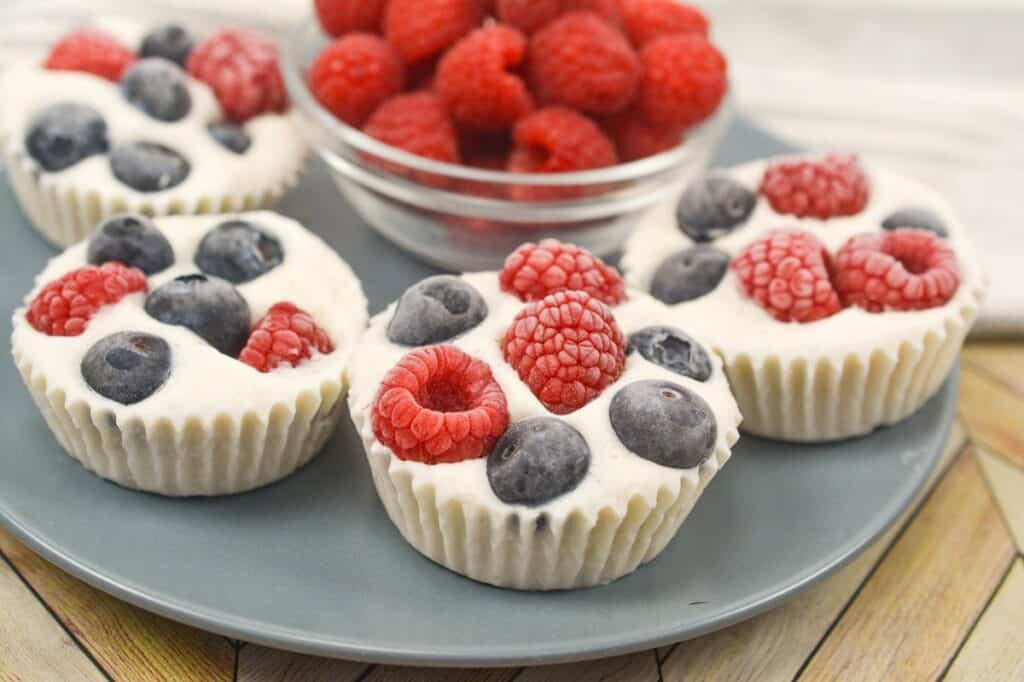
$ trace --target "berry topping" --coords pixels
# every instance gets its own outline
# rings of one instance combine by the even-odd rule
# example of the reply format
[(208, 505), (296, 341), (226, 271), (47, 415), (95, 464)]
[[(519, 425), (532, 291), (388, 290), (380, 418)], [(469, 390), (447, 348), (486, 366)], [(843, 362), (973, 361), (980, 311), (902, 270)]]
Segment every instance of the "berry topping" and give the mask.
[(625, 339), (610, 309), (596, 298), (582, 291), (563, 291), (529, 304), (515, 317), (502, 343), (504, 357), (545, 407), (555, 414), (566, 414), (581, 408), (595, 398), (622, 374), (625, 362)]
[(151, 292), (145, 303), (145, 310), (151, 317), (166, 324), (184, 326), (205, 340), (218, 351), (232, 357), (237, 357), (247, 341), (250, 329), (250, 314), (248, 304), (231, 284), (221, 279), (195, 274), (177, 277)]
[(948, 230), (940, 217), (932, 211), (924, 208), (914, 207), (907, 207), (893, 213), (883, 221), (882, 227), (887, 230), (895, 230), (903, 228), (917, 229), (930, 231), (940, 237), (945, 238), (949, 237)]
[(653, 278), (651, 288), (651, 295), (670, 306), (699, 298), (715, 290), (724, 277), (729, 268), (730, 258), (725, 252), (708, 245), (697, 245), (671, 256), (660, 265)]
[(195, 256), (195, 264), (203, 272), (236, 284), (245, 283), (262, 275), (281, 264), (285, 258), (280, 242), (271, 235), (247, 222), (236, 220), (230, 220), (216, 226), (206, 234), (200, 243)]
[(124, 71), (135, 59), (135, 54), (112, 37), (102, 32), (92, 29), (83, 29), (68, 34), (53, 46), (44, 63), (45, 69), (87, 72), (114, 82), (120, 79)]
[(119, 85), (124, 98), (151, 117), (166, 122), (173, 122), (184, 118), (191, 110), (191, 97), (188, 89), (184, 72), (173, 63), (161, 58), (147, 58), (134, 63), (125, 73)]
[(835, 264), (835, 284), (843, 303), (859, 307), (871, 312), (919, 310), (939, 307), (945, 304), (955, 295), (960, 283), (960, 273), (955, 253), (946, 242), (930, 231), (915, 229), (898, 229), (893, 231), (858, 235), (849, 240), (837, 254)]
[(697, 124), (709, 117), (718, 107), (725, 95), (727, 87), (727, 62), (720, 52), (700, 34), (679, 34), (654, 39), (645, 45), (639, 53), (643, 72), (639, 90), (638, 105), (647, 121), (657, 125), (677, 125), (687, 127)]
[(112, 150), (110, 156), (111, 171), (118, 180), (132, 188), (142, 192), (157, 192), (172, 188), (183, 182), (188, 176), (191, 169), (187, 160), (176, 152), (164, 146), (154, 143), (139, 142), (119, 145)]
[(195, 44), (195, 38), (188, 30), (178, 24), (166, 24), (156, 28), (145, 36), (141, 44), (140, 57), (159, 57), (173, 62), (182, 67), (185, 66)]
[(209, 124), (208, 131), (212, 138), (225, 148), (239, 155), (243, 154), (251, 147), (251, 138), (247, 132), (242, 128), (236, 125), (223, 122)]
[(738, 182), (726, 176), (713, 174), (704, 176), (689, 184), (683, 194), (677, 208), (677, 217), (680, 230), (695, 242), (712, 241), (726, 235), (749, 218), (757, 203), (757, 195)]
[(533, 33), (564, 13), (574, 11), (592, 11), (607, 21), (617, 26), (621, 25), (622, 17), (618, 0), (497, 0), (497, 14), (501, 21), (517, 28), (527, 34)]
[(336, 117), (352, 126), (361, 126), (381, 103), (402, 91), (405, 83), (404, 68), (395, 51), (381, 38), (365, 34), (352, 34), (338, 40), (321, 52), (312, 65), (308, 75), (310, 89), (319, 103)]
[(641, 47), (656, 38), (671, 35), (693, 33), (707, 36), (709, 27), (708, 21), (704, 14), (696, 8), (680, 3), (675, 0), (621, 0), (625, 29), (634, 46)]
[(867, 203), (869, 195), (869, 183), (855, 155), (832, 154), (821, 160), (786, 160), (773, 163), (766, 168), (760, 187), (760, 193), (767, 198), (775, 212), (804, 218), (809, 217), (825, 220), (834, 217), (855, 215), (863, 210)]
[(88, 266), (77, 269), (46, 285), (31, 302), (26, 313), (26, 319), (33, 328), (49, 336), (77, 336), (83, 333), (89, 320), (104, 306), (116, 303), (128, 294), (147, 291), (147, 283), (144, 273), (137, 269), (113, 261), (98, 267)]
[(778, 321), (808, 323), (831, 316), (841, 309), (840, 300), (830, 279), (831, 267), (830, 257), (824, 247), (811, 233), (795, 229), (785, 229), (770, 232), (745, 248), (733, 261), (732, 266), (738, 277), (741, 290), (755, 301)]
[(333, 352), (333, 346), (326, 332), (318, 327), (311, 316), (290, 302), (281, 302), (272, 306), (267, 314), (256, 324), (239, 356), (241, 361), (264, 373), (286, 366), (296, 367), (312, 357), (314, 353), (327, 354)]
[(627, 353), (637, 352), (646, 360), (685, 377), (703, 382), (710, 378), (712, 371), (711, 357), (701, 344), (684, 332), (673, 327), (655, 326), (643, 329), (629, 336)]
[(117, 262), (139, 269), (148, 276), (163, 271), (172, 265), (175, 260), (173, 249), (164, 235), (160, 232), (149, 218), (135, 215), (120, 215), (108, 219), (101, 224), (89, 241), (87, 253), (87, 261), (93, 265), (102, 265), (109, 262)]
[(545, 239), (538, 244), (526, 243), (521, 246), (508, 257), (498, 276), (502, 290), (511, 293), (524, 301), (536, 301), (558, 291), (579, 290), (587, 293), (608, 305), (617, 305), (625, 300), (625, 285), (617, 270), (592, 255), (589, 251), (571, 244), (565, 244), (553, 239)]
[(546, 104), (560, 104), (596, 114), (611, 114), (624, 110), (631, 102), (636, 94), (641, 72), (637, 55), (622, 33), (592, 12), (571, 12), (560, 17), (536, 33), (531, 41), (529, 57), (529, 80), (539, 100)]
[(578, 430), (559, 419), (539, 416), (512, 424), (494, 447), (487, 459), (487, 474), (490, 485), (496, 496), (506, 503), (533, 506), (542, 505), (575, 489), (587, 474), (591, 458), (590, 447)]
[(422, 280), (405, 291), (399, 301), (393, 317), (387, 329), (387, 337), (394, 343), (407, 346), (419, 346), (447, 341), (477, 326), (488, 315), (488, 308), (479, 292), (472, 286), (460, 278), (449, 275), (439, 275)]
[(509, 415), (505, 396), (487, 364), (450, 345), (427, 347), (410, 352), (386, 375), (372, 406), (372, 427), (377, 439), (400, 459), (433, 464), (452, 463), (485, 457), (508, 426)]
[(25, 142), (28, 153), (47, 171), (54, 172), (65, 169), (92, 155), (105, 153), (108, 149), (107, 125), (100, 113), (87, 105), (71, 102), (63, 102), (49, 106), (32, 120)]
[(387, 0), (315, 0), (315, 10), (324, 31), (335, 38), (347, 33), (356, 32), (366, 32), (375, 33), (380, 30), (384, 11)]
[(228, 27), (210, 36), (194, 48), (187, 61), (187, 70), (194, 77), (204, 82), (212, 89), (228, 119), (239, 123), (264, 113), (284, 111), (288, 106), (286, 93), (278, 62), (278, 54), (274, 43), (255, 31)]
[(705, 400), (695, 393), (673, 382), (648, 380), (633, 383), (620, 390), (612, 400), (609, 412), (613, 430), (626, 448), (643, 459), (668, 467), (686, 469), (698, 466), (713, 454), (717, 437), (717, 421)]
[(420, 156), (450, 163), (459, 162), (457, 134), (446, 107), (437, 95), (429, 91), (419, 91), (394, 97), (383, 103), (372, 115), (364, 128), (365, 133), (389, 145)]
[(162, 338), (142, 332), (121, 332), (104, 337), (90, 348), (82, 360), (80, 369), (83, 378), (92, 390), (109, 399), (124, 405), (135, 404), (153, 395), (166, 381), (170, 375), (172, 356), (170, 345)]
[(478, 0), (389, 0), (384, 16), (384, 35), (406, 64), (412, 64), (440, 54), (482, 23), (483, 15)]
[(634, 161), (667, 151), (683, 143), (685, 127), (676, 125), (655, 125), (645, 120), (634, 106), (624, 112), (602, 119), (602, 125), (615, 143), (619, 157), (624, 162)]
[(478, 130), (505, 130), (533, 108), (532, 99), (522, 79), (509, 71), (522, 63), (526, 56), (527, 42), (522, 33), (501, 25), (492, 25), (477, 30), (464, 38), (445, 54), (439, 64), (434, 84), (437, 91), (446, 102), (454, 119), (461, 125)]

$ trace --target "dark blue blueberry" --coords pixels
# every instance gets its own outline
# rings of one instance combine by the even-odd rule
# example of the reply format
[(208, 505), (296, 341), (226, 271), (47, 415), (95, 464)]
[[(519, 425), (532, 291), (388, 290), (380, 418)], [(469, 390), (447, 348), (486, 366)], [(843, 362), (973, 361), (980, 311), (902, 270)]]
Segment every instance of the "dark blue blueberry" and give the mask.
[(635, 382), (623, 388), (613, 397), (610, 408), (610, 418), (613, 429), (626, 448), (642, 458), (661, 465), (681, 469), (692, 468), (705, 461), (713, 453), (717, 437), (717, 423), (709, 405), (698, 395), (677, 384), (666, 381), (647, 380)]
[(677, 217), (679, 229), (696, 242), (712, 241), (728, 233), (747, 220), (757, 204), (757, 195), (733, 179), (720, 175), (706, 175), (691, 183), (684, 192), (677, 208)]
[(180, 154), (164, 146), (152, 143), (138, 142), (121, 145), (113, 149), (110, 156), (111, 170), (116, 178), (130, 187), (142, 192), (159, 192), (176, 186), (184, 181), (190, 173), (190, 165)]
[(492, 489), (498, 498), (507, 503), (537, 506), (570, 492), (583, 480), (589, 468), (591, 454), (585, 439), (575, 428), (556, 418), (540, 417), (517, 422), (511, 425), (496, 445), (487, 460), (487, 475)]
[(133, 215), (120, 215), (109, 219), (101, 224), (89, 242), (87, 256), (89, 263), (95, 265), (116, 261), (138, 268), (148, 275), (157, 273), (171, 266), (175, 259), (173, 250), (169, 242), (148, 217)]
[(281, 264), (284, 258), (283, 250), (278, 240), (249, 223), (238, 220), (233, 220), (221, 224), (210, 230), (200, 243), (195, 258), (195, 263), (204, 273), (215, 276), (236, 284), (247, 282), (260, 276)]
[(387, 331), (388, 338), (395, 343), (408, 346), (419, 346), (443, 342), (472, 329), (485, 319), (488, 313), (487, 305), (477, 290), (460, 278), (449, 275), (440, 275), (425, 279), (406, 290), (400, 299)]
[(883, 228), (887, 230), (894, 230), (902, 228), (912, 228), (930, 231), (945, 239), (949, 236), (948, 230), (939, 216), (931, 210), (917, 207), (907, 207), (895, 212), (885, 219), (882, 224)]
[(147, 58), (134, 63), (123, 75), (120, 84), (122, 95), (133, 105), (155, 119), (166, 122), (174, 122), (186, 117), (191, 108), (191, 99), (185, 74), (177, 65), (162, 58)]
[(105, 337), (90, 348), (81, 362), (81, 373), (87, 384), (96, 392), (109, 399), (125, 405), (135, 404), (153, 395), (166, 381), (170, 374), (172, 356), (169, 344), (162, 338), (144, 332), (120, 332)]
[(731, 262), (728, 254), (716, 248), (706, 245), (697, 245), (667, 258), (655, 273), (651, 288), (652, 295), (663, 302), (671, 305), (699, 298), (713, 291), (723, 279)]
[(707, 380), (712, 375), (712, 364), (710, 356), (700, 343), (677, 328), (661, 326), (654, 326), (637, 331), (629, 337), (628, 352), (637, 352), (648, 361), (681, 375), (702, 382)]
[(167, 324), (183, 326), (191, 330), (221, 352), (236, 358), (246, 343), (251, 324), (249, 307), (245, 300), (231, 284), (221, 279), (195, 274), (178, 277), (164, 284), (149, 294), (145, 304), (145, 311), (152, 317)]
[(86, 105), (72, 102), (62, 102), (51, 106), (41, 112), (32, 121), (25, 141), (28, 152), (46, 171), (53, 172), (65, 169), (92, 155), (105, 153), (109, 147), (106, 122), (98, 111)]
[(227, 149), (237, 154), (243, 154), (248, 150), (251, 145), (251, 139), (247, 132), (239, 126), (224, 122), (210, 124), (208, 127), (209, 134), (220, 144)]
[(184, 67), (189, 56), (195, 44), (195, 38), (188, 30), (178, 24), (165, 24), (156, 28), (146, 35), (142, 42), (139, 53), (142, 58), (159, 57), (170, 61)]

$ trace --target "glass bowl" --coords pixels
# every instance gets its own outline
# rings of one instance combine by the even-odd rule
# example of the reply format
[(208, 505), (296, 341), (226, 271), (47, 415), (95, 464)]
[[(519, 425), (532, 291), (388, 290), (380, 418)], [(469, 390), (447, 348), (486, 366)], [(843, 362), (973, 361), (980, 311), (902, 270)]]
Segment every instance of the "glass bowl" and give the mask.
[(486, 170), (435, 161), (404, 152), (384, 144), (339, 121), (317, 103), (307, 86), (306, 74), (310, 65), (329, 40), (312, 18), (296, 28), (287, 39), (282, 56), (282, 70), (293, 106), (301, 118), (304, 135), (328, 168), (344, 197), (375, 230), (402, 248), (439, 267), (457, 271), (499, 269), (508, 254), (521, 243), (551, 237), (577, 244), (602, 257), (619, 248), (644, 210), (678, 192), (692, 178), (704, 170), (733, 117), (729, 96), (710, 119), (687, 131), (686, 140), (673, 149), (641, 160), (593, 171), (552, 174), (528, 174)]

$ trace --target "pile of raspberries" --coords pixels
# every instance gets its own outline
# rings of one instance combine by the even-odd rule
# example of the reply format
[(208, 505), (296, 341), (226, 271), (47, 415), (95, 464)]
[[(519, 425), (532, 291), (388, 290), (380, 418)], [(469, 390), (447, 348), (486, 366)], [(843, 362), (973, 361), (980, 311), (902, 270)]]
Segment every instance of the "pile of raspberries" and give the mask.
[(708, 21), (700, 11), (672, 0), (315, 0), (322, 28), (336, 39), (317, 57), (307, 76), (314, 97), (337, 118), (392, 146), (435, 160), (495, 170), (522, 172), (568, 172), (601, 168), (657, 154), (680, 144), (687, 130), (713, 115), (727, 91), (727, 61), (708, 39)]

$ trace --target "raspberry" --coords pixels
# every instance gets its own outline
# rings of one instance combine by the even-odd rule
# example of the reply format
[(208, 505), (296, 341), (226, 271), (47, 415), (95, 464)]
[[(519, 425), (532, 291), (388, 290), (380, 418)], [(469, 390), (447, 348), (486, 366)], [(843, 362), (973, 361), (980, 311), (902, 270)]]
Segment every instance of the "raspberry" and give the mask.
[(696, 8), (679, 3), (674, 0), (622, 0), (621, 5), (626, 32), (633, 44), (639, 48), (656, 38), (668, 35), (693, 33), (707, 36), (709, 27), (707, 17)]
[(605, 130), (615, 142), (620, 160), (624, 162), (633, 161), (667, 151), (681, 144), (684, 136), (685, 127), (673, 125), (654, 125), (645, 120), (639, 112), (632, 108), (625, 112), (603, 119), (602, 123)]
[(367, 34), (352, 34), (335, 41), (318, 55), (309, 72), (309, 83), (311, 91), (318, 102), (339, 119), (353, 126), (361, 126), (380, 104), (390, 97), (402, 91), (405, 81), (404, 68), (394, 51), (383, 39)]
[(643, 74), (639, 88), (638, 105), (646, 120), (657, 125), (689, 127), (703, 121), (715, 111), (724, 97), (727, 86), (727, 62), (720, 52), (700, 34), (684, 34), (657, 38), (646, 44), (640, 52)]
[(481, 23), (483, 16), (478, 0), (389, 0), (384, 19), (384, 35), (406, 64), (411, 64), (444, 52)]
[(253, 327), (247, 342), (238, 359), (265, 374), (286, 365), (296, 367), (312, 357), (314, 351), (324, 354), (333, 352), (333, 346), (327, 334), (316, 325), (312, 317), (290, 302), (279, 302), (272, 306), (266, 315)]
[(31, 302), (25, 317), (33, 328), (49, 336), (77, 336), (83, 333), (89, 321), (102, 306), (118, 302), (127, 294), (147, 291), (146, 275), (140, 270), (115, 261), (98, 266), (86, 266), (70, 272), (59, 279), (46, 285)]
[(622, 18), (617, 0), (498, 0), (497, 7), (498, 16), (501, 21), (517, 28), (527, 34), (532, 34), (562, 14), (569, 11), (593, 11), (609, 22), (617, 25), (621, 24)]
[(513, 294), (525, 301), (536, 301), (558, 291), (571, 290), (583, 291), (606, 304), (613, 306), (623, 302), (626, 298), (624, 282), (617, 270), (592, 255), (589, 251), (571, 244), (564, 244), (554, 239), (545, 239), (538, 244), (530, 243), (523, 244), (508, 257), (499, 275), (502, 290)]
[(768, 200), (775, 212), (802, 217), (814, 217), (822, 220), (839, 216), (854, 215), (862, 211), (866, 205), (869, 194), (869, 183), (855, 155), (831, 154), (821, 161), (791, 160), (774, 163), (766, 169), (759, 190)]
[(851, 238), (836, 255), (836, 287), (844, 304), (856, 306), (874, 313), (890, 310), (906, 311), (928, 309), (944, 305), (954, 296), (960, 284), (960, 273), (955, 253), (945, 241), (930, 231), (917, 229), (898, 229), (893, 231), (863, 234)]
[(527, 42), (522, 33), (501, 25), (493, 25), (476, 30), (449, 50), (440, 62), (435, 81), (435, 88), (448, 105), (454, 119), (461, 125), (478, 130), (502, 130), (510, 127), (533, 108), (532, 100), (523, 80), (507, 70), (522, 63), (526, 54)]
[(400, 459), (432, 464), (453, 463), (486, 456), (509, 426), (509, 414), (505, 396), (487, 364), (450, 345), (437, 345), (418, 349), (406, 355), (385, 377), (372, 406), (372, 427), (377, 439)]
[(387, 0), (315, 0), (315, 11), (325, 32), (334, 37), (338, 37), (351, 32), (379, 32), (384, 11)]
[(417, 155), (445, 162), (455, 163), (459, 162), (457, 135), (445, 105), (437, 95), (428, 91), (420, 91), (391, 98), (381, 105), (371, 117), (364, 128), (365, 133), (387, 144)]
[(258, 32), (239, 28), (227, 28), (213, 34), (194, 48), (187, 62), (187, 69), (190, 74), (210, 86), (229, 120), (241, 122), (267, 112), (283, 112), (289, 105), (278, 61), (278, 53), (275, 44)]
[(63, 70), (87, 72), (111, 81), (118, 81), (124, 71), (136, 58), (136, 54), (108, 34), (92, 29), (81, 29), (65, 36), (53, 46), (44, 63), (45, 68), (53, 70)]
[(535, 34), (531, 43), (529, 57), (529, 81), (539, 100), (548, 104), (560, 104), (597, 114), (612, 114), (624, 110), (635, 97), (641, 74), (640, 63), (634, 50), (622, 34), (606, 21), (592, 12), (570, 12), (553, 21)]
[(831, 316), (841, 309), (838, 295), (830, 279), (830, 258), (824, 247), (811, 233), (795, 229), (784, 229), (770, 232), (745, 248), (733, 261), (731, 267), (738, 277), (741, 290), (779, 321), (807, 323)]
[(567, 414), (582, 407), (597, 397), (623, 373), (625, 361), (625, 339), (610, 309), (598, 299), (583, 291), (561, 291), (526, 305), (513, 321), (503, 341), (504, 357), (547, 409), (556, 414)]

